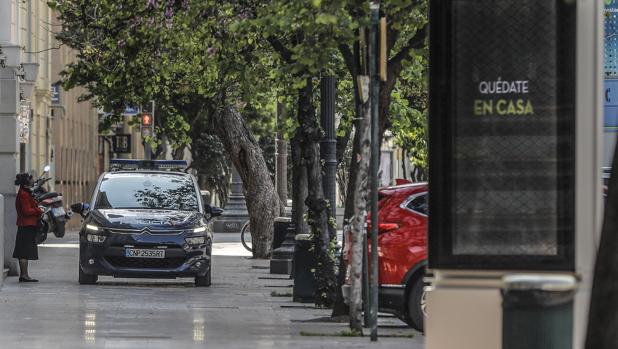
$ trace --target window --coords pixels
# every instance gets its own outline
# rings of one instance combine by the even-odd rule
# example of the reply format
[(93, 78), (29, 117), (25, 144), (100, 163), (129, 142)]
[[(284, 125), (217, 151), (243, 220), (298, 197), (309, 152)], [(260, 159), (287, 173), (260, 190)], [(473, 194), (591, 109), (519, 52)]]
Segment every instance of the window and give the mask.
[(199, 206), (197, 193), (193, 182), (190, 177), (178, 175), (154, 174), (118, 174), (103, 179), (97, 196), (95, 209), (152, 209), (175, 210), (197, 211)]
[(406, 206), (409, 209), (416, 212), (426, 216), (428, 215), (428, 206), (427, 193), (425, 193), (418, 195), (418, 194), (411, 197), (411, 199)]

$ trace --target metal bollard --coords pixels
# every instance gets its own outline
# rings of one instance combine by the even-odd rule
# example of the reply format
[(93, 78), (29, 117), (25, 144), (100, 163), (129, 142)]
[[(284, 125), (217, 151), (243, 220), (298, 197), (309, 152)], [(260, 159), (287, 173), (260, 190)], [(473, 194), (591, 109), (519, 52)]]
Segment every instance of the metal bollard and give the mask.
[(576, 286), (576, 281), (574, 277), (569, 275), (536, 275), (523, 274), (519, 275), (508, 275), (503, 278), (502, 298), (503, 318), (503, 349), (572, 349), (573, 333), (573, 303)]
[(293, 268), (294, 277), (293, 296), (293, 302), (309, 303), (314, 301), (315, 280), (312, 270), (315, 268), (316, 264), (315, 254), (311, 250), (312, 242), (309, 234), (297, 234), (295, 238), (296, 240), (296, 248), (294, 253)]
[(280, 247), (286, 239), (286, 235), (288, 231), (288, 228), (291, 223), (291, 217), (276, 217), (274, 220), (274, 232), (273, 236), (272, 249), (274, 250)]

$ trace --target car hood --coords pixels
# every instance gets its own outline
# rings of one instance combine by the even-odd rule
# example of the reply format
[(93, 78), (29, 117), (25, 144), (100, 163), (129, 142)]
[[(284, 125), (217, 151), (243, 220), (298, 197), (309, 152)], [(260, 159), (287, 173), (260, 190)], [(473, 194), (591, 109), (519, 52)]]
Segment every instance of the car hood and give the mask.
[(145, 227), (152, 229), (164, 229), (169, 230), (190, 229), (205, 223), (203, 214), (199, 212), (166, 210), (138, 209), (97, 209), (92, 211), (92, 218), (91, 222), (106, 228), (127, 229), (141, 229)]

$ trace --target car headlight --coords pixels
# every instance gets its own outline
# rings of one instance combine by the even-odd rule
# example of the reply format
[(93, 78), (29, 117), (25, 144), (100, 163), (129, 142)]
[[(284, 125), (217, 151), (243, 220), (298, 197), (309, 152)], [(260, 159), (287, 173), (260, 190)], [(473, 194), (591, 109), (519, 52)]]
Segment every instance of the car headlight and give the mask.
[(94, 231), (98, 231), (99, 229), (96, 225), (86, 224), (86, 229), (89, 230)]
[(95, 243), (101, 243), (105, 241), (106, 240), (106, 236), (94, 234), (86, 234), (87, 241)]
[(193, 232), (196, 233), (205, 232), (206, 230), (206, 226), (201, 226), (203, 227), (200, 227), (193, 229)]
[(199, 245), (204, 244), (206, 240), (205, 236), (200, 236), (198, 237), (191, 237), (185, 238), (186, 242), (190, 245)]

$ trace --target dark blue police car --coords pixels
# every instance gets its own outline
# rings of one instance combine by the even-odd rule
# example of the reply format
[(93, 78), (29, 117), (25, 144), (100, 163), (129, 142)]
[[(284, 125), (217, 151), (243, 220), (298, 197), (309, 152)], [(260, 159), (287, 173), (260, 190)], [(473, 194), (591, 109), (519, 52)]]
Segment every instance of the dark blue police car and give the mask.
[(212, 218), (221, 214), (223, 210), (204, 204), (195, 176), (175, 170), (187, 165), (185, 161), (111, 160), (112, 171), (101, 174), (90, 202), (74, 204), (71, 209), (84, 217), (82, 228), (79, 234), (79, 284), (95, 284), (99, 276), (161, 278), (194, 277), (196, 286), (211, 286)]

